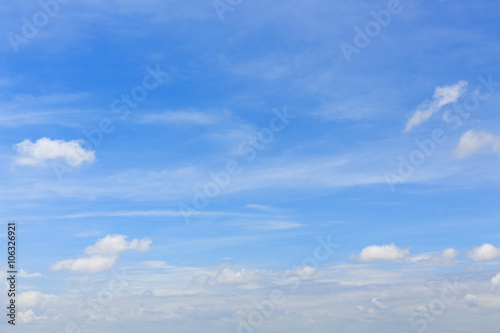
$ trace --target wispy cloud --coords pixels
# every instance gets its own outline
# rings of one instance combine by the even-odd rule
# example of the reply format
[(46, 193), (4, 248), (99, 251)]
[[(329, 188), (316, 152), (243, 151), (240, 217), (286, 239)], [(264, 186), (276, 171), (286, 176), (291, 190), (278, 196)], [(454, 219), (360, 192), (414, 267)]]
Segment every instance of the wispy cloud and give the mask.
[(305, 225), (300, 223), (291, 221), (272, 220), (270, 221), (260, 221), (252, 223), (249, 224), (248, 227), (253, 229), (262, 230), (281, 230), (292, 229), (302, 227)]
[(222, 112), (217, 110), (209, 110), (202, 112), (185, 110), (187, 111), (168, 111), (160, 113), (150, 113), (146, 114), (139, 118), (140, 123), (155, 124), (180, 124), (203, 125), (207, 125), (216, 123), (227, 119), (230, 115), (230, 113), (226, 111)]
[(405, 132), (409, 132), (413, 128), (429, 120), (432, 115), (441, 109), (445, 105), (458, 101), (466, 92), (467, 82), (462, 80), (451, 86), (436, 87), (432, 101), (426, 101), (419, 105), (413, 116), (408, 121), (405, 128)]

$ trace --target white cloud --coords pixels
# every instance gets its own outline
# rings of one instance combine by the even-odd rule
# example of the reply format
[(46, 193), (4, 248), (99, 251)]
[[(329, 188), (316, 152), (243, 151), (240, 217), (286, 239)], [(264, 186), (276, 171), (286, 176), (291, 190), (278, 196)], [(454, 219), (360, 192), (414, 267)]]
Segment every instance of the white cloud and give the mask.
[(500, 257), (500, 249), (490, 244), (486, 243), (478, 247), (473, 248), (472, 250), (468, 252), (469, 257), (475, 261), (487, 261), (496, 259)]
[(409, 248), (404, 249), (397, 246), (393, 244), (389, 244), (381, 246), (374, 245), (365, 247), (359, 255), (352, 255), (351, 258), (362, 262), (399, 262), (404, 260), (409, 254)]
[(69, 270), (77, 272), (94, 273), (109, 271), (114, 265), (121, 253), (130, 250), (135, 250), (143, 252), (149, 250), (149, 247), (152, 242), (149, 238), (145, 238), (141, 240), (135, 239), (130, 242), (126, 240), (127, 237), (123, 235), (108, 235), (104, 238), (100, 239), (93, 245), (86, 248), (84, 251), (87, 257), (75, 259), (69, 259), (57, 262), (50, 268), (53, 270)]
[(466, 92), (467, 82), (462, 80), (457, 83), (451, 86), (436, 87), (432, 101), (426, 101), (419, 105), (417, 109), (413, 115), (408, 121), (406, 125), (405, 132), (409, 131), (414, 127), (426, 121), (435, 113), (442, 107), (450, 103), (454, 103)]
[(483, 151), (484, 152), (500, 153), (500, 138), (493, 135), (485, 131), (481, 131), (469, 130), (463, 134), (459, 141), (458, 145), (454, 152), (454, 157), (461, 159), (469, 156), (475, 153)]
[(286, 221), (273, 220), (269, 221), (259, 222), (249, 227), (259, 230), (280, 230), (291, 229), (301, 227), (305, 225), (296, 222)]
[(371, 301), (371, 303), (378, 307), (380, 309), (389, 309), (389, 306), (386, 305), (379, 301), (377, 297), (374, 297)]
[(44, 294), (39, 291), (28, 291), (22, 293), (18, 295), (20, 307), (21, 306), (24, 308), (31, 308), (39, 306), (44, 303), (56, 299), (56, 296), (52, 295), (48, 295)]
[(41, 277), (43, 275), (40, 273), (36, 273), (30, 274), (25, 271), (22, 269), (20, 269), (19, 274), (20, 277), (25, 278)]
[(67, 142), (63, 140), (52, 140), (49, 138), (42, 138), (34, 142), (28, 139), (14, 145), (18, 155), (14, 157), (15, 164), (33, 166), (46, 165), (47, 162), (52, 161), (64, 161), (68, 166), (77, 167), (85, 163), (91, 163), (95, 161), (95, 152), (82, 147), (83, 140), (75, 140)]
[(466, 304), (470, 307), (477, 307), (479, 305), (477, 301), (477, 296), (473, 294), (466, 294), (465, 299), (464, 297)]
[(206, 125), (215, 123), (227, 117), (230, 114), (227, 112), (221, 113), (220, 111), (214, 110), (209, 110), (205, 112), (191, 111), (169, 111), (161, 113), (152, 113), (143, 115), (139, 122), (146, 123), (163, 123), (186, 124), (191, 124)]
[(407, 262), (415, 263), (420, 262), (418, 263), (441, 264), (450, 264), (455, 262), (455, 258), (458, 254), (457, 250), (453, 248), (448, 248), (439, 253), (428, 253), (418, 254), (407, 258)]
[(58, 262), (52, 265), (51, 269), (56, 271), (61, 270), (69, 270), (82, 273), (97, 273), (111, 270), (115, 263), (116, 263), (117, 257), (109, 257), (93, 256), (91, 257), (75, 259), (69, 259)]
[(19, 323), (25, 324), (40, 320), (46, 320), (49, 318), (46, 316), (37, 316), (31, 309), (27, 309), (29, 310), (21, 311), (18, 313)]
[(237, 270), (232, 267), (228, 264), (224, 264), (217, 267), (217, 271), (208, 273), (197, 277), (193, 280), (197, 283), (201, 285), (231, 285), (254, 284), (266, 280), (268, 277), (268, 271), (264, 269), (245, 269)]
[(264, 211), (271, 211), (276, 210), (273, 207), (264, 205), (256, 204), (247, 204), (246, 207), (249, 208)]
[(305, 266), (296, 270), (298, 276), (302, 279), (310, 278), (311, 277), (316, 274), (316, 268), (312, 266)]
[(457, 251), (453, 248), (449, 248), (442, 251), (444, 252), (441, 253), (441, 257), (447, 260), (452, 260), (458, 255), (458, 251)]
[(149, 245), (153, 242), (149, 239), (145, 238), (141, 240), (135, 239), (130, 242), (127, 241), (125, 235), (107, 235), (106, 237), (98, 240), (95, 245), (90, 246), (85, 249), (85, 253), (88, 255), (110, 256), (113, 257), (118, 256), (122, 253), (128, 250), (135, 250), (143, 252), (149, 250)]
[(500, 273), (497, 274), (497, 275), (492, 278), (490, 282), (493, 289), (500, 291)]

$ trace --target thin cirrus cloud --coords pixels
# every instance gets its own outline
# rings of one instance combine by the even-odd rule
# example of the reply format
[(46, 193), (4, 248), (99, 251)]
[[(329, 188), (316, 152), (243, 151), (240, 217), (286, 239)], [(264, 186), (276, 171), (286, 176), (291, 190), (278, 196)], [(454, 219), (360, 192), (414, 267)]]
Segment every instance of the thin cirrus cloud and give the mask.
[(269, 276), (269, 272), (264, 269), (245, 269), (237, 270), (228, 264), (224, 264), (218, 267), (215, 267), (215, 271), (204, 274), (200, 276), (194, 277), (193, 281), (197, 284), (202, 285), (232, 285), (253, 284), (265, 281)]
[(72, 167), (78, 167), (85, 163), (93, 163), (96, 159), (94, 151), (82, 147), (83, 141), (79, 140), (66, 141), (62, 140), (54, 140), (45, 137), (33, 142), (27, 139), (13, 146), (17, 153), (17, 154), (14, 158), (14, 162), (19, 165), (26, 166), (46, 166), (48, 162), (61, 161)]
[(413, 128), (427, 121), (435, 113), (440, 110), (440, 108), (448, 104), (456, 102), (466, 93), (467, 81), (462, 80), (451, 86), (436, 87), (432, 101), (426, 101), (420, 104), (414, 114), (408, 121), (405, 128), (405, 132), (409, 132)]
[(468, 253), (468, 255), (472, 260), (477, 261), (487, 261), (494, 260), (500, 258), (500, 248), (498, 248), (488, 243), (483, 244), (483, 245), (475, 247), (471, 250)]
[(408, 248), (401, 248), (397, 246), (393, 243), (385, 245), (380, 246), (376, 245), (368, 246), (363, 249), (359, 255), (351, 255), (351, 259), (353, 259), (362, 262), (401, 262), (408, 257), (410, 253)]
[(462, 159), (470, 156), (476, 153), (484, 152), (485, 153), (495, 153), (500, 154), (500, 137), (494, 136), (493, 134), (483, 131), (469, 130), (463, 134), (459, 140), (458, 145), (454, 151), (454, 157), (458, 159)]
[(127, 251), (134, 250), (142, 252), (148, 251), (152, 242), (149, 238), (140, 239), (135, 239), (129, 242), (128, 242), (125, 235), (108, 235), (105, 237), (98, 240), (95, 244), (87, 247), (84, 252), (86, 257), (75, 259), (69, 259), (57, 262), (50, 268), (55, 271), (66, 270), (83, 273), (97, 273), (111, 270), (121, 254)]
[(205, 112), (193, 111), (169, 111), (161, 113), (151, 113), (143, 115), (140, 119), (139, 122), (147, 124), (154, 123), (158, 123), (163, 124), (167, 123), (176, 124), (207, 125), (216, 123), (227, 118), (229, 114), (227, 111), (221, 112), (217, 110), (209, 110)]
[(452, 264), (456, 262), (455, 258), (458, 254), (457, 250), (453, 248), (448, 248), (439, 253), (430, 253), (418, 254), (410, 257), (406, 259), (406, 262), (414, 263), (433, 264), (440, 264), (444, 265), (448, 264)]

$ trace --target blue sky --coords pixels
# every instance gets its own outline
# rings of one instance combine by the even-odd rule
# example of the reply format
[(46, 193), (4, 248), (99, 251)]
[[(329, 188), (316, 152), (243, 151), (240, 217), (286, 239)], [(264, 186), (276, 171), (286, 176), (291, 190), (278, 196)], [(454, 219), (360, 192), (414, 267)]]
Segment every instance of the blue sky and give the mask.
[[(491, 1), (272, 1), (67, 1), (2, 3), (0, 60), (0, 215), (3, 221), (18, 220), (20, 274), (19, 332), (131, 332), (140, 329), (155, 332), (170, 326), (172, 332), (381, 332), (494, 332), (500, 317), (500, 232), (498, 224), (500, 133), (500, 88), (498, 3)], [(273, 302), (273, 291), (283, 294), (286, 300)], [(259, 305), (271, 303), (274, 309), (266, 311)], [(0, 240), (5, 244), (6, 228), (0, 231)], [(116, 279), (121, 287), (109, 288)]]

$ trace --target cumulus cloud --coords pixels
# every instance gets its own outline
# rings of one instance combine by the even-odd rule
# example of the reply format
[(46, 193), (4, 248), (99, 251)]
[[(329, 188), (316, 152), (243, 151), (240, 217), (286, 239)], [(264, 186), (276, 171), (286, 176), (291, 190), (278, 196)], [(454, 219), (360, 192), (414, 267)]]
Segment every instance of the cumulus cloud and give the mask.
[(500, 291), (500, 273), (497, 274), (497, 275), (492, 278), (490, 282), (493, 289), (496, 290)]
[(468, 256), (475, 261), (487, 261), (496, 259), (500, 257), (500, 248), (496, 248), (496, 247), (488, 243), (486, 243), (482, 245), (474, 248), (468, 252)]
[(406, 125), (405, 132), (410, 131), (414, 127), (420, 124), (425, 122), (435, 113), (442, 107), (450, 103), (453, 103), (459, 100), (459, 99), (466, 92), (467, 82), (462, 80), (451, 86), (447, 86), (437, 87), (435, 90), (432, 101), (426, 101), (419, 105), (417, 109), (413, 115), (408, 121)]
[(128, 250), (135, 250), (143, 252), (149, 250), (149, 247), (152, 242), (149, 238), (145, 238), (141, 240), (135, 239), (130, 242), (127, 241), (125, 235), (107, 235), (106, 237), (98, 240), (95, 245), (90, 246), (85, 249), (85, 253), (89, 255), (110, 256), (118, 256), (122, 253)]
[(95, 161), (95, 152), (82, 147), (83, 140), (63, 141), (65, 140), (52, 140), (49, 138), (42, 138), (34, 142), (28, 139), (14, 145), (14, 149), (16, 149), (17, 154), (14, 158), (14, 162), (19, 165), (32, 166), (42, 166), (51, 161), (61, 161), (72, 167), (77, 167), (85, 163), (91, 163)]
[(352, 255), (351, 258), (358, 261), (363, 262), (399, 262), (404, 260), (409, 254), (409, 248), (404, 249), (397, 246), (392, 243), (390, 244), (380, 246), (376, 245), (368, 246), (363, 249), (359, 255)]
[(459, 143), (454, 152), (454, 156), (459, 159), (465, 158), (470, 156), (475, 153), (481, 152), (490, 153), (496, 153), (500, 154), (500, 138), (493, 135), (485, 131), (481, 131), (469, 130), (463, 134), (459, 141)]
[(18, 295), (19, 303), (23, 308), (33, 308), (42, 305), (47, 302), (54, 300), (58, 297), (57, 296), (44, 294), (39, 291), (27, 291)]
[(147, 238), (141, 240), (135, 239), (130, 242), (126, 240), (127, 237), (123, 235), (108, 235), (104, 238), (100, 239), (93, 245), (86, 248), (84, 252), (86, 256), (82, 258), (74, 259), (69, 259), (57, 262), (50, 268), (53, 270), (69, 270), (77, 272), (94, 273), (109, 271), (114, 265), (121, 254), (125, 251), (134, 250), (143, 252), (149, 250), (152, 241)]
[(477, 307), (479, 306), (477, 296), (473, 294), (466, 294), (466, 295), (464, 299), (466, 303), (469, 307)]

